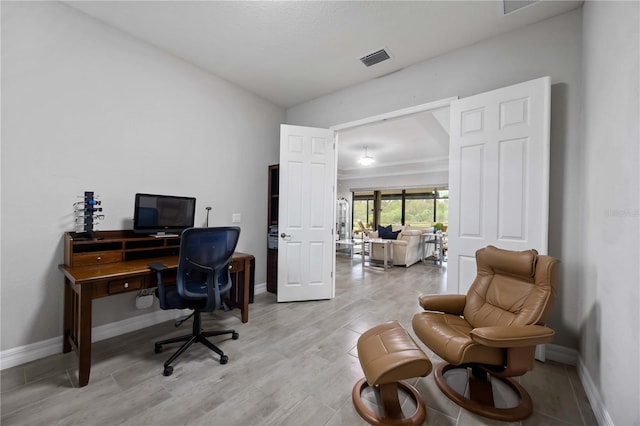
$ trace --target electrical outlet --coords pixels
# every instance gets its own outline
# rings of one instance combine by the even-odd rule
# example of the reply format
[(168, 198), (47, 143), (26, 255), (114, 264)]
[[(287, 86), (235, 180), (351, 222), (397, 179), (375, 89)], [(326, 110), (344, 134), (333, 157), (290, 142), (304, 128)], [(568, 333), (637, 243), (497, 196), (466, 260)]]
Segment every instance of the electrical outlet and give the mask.
[(232, 216), (232, 222), (235, 223), (240, 223), (241, 221), (241, 214), (239, 213), (233, 213)]

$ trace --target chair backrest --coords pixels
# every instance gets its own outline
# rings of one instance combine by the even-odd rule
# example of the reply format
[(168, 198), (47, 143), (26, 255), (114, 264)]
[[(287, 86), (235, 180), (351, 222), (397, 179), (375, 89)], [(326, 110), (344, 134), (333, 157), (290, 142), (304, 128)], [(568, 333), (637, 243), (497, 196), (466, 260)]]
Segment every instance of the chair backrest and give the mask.
[(544, 324), (555, 301), (555, 290), (558, 261), (552, 257), (540, 255), (534, 250), (515, 252), (489, 246), (476, 251), (477, 275), (466, 296), (466, 302), (463, 315), (468, 323), (474, 327)]
[[(215, 227), (211, 228), (186, 228), (181, 235), (179, 261), (177, 277), (177, 292), (184, 299), (208, 299), (204, 310), (209, 311), (221, 307), (222, 295), (230, 290), (231, 284), (228, 269), (240, 235), (240, 227)], [(200, 291), (194, 291), (194, 284), (200, 284)], [(202, 289), (206, 284), (207, 289), (204, 293)]]

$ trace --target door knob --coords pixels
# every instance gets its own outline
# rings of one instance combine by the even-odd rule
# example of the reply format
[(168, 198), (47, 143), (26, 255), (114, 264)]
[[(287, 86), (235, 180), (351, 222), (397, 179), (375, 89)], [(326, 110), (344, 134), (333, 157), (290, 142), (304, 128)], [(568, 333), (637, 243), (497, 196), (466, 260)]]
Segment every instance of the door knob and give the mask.
[(291, 237), (291, 235), (289, 235), (283, 232), (280, 236), (284, 239), (284, 238)]

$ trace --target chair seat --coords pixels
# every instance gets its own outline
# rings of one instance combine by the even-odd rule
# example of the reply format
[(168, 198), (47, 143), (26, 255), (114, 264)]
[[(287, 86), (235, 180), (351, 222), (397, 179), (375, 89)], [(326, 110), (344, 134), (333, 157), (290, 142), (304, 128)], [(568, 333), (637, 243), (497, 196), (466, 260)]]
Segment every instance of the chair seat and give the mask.
[(190, 309), (203, 308), (206, 306), (207, 298), (206, 300), (207, 292), (206, 284), (196, 283), (186, 283), (186, 286), (189, 291), (193, 293), (200, 293), (203, 295), (203, 299), (187, 299), (182, 297), (178, 292), (176, 287), (170, 287), (165, 290), (165, 302), (168, 309)]
[(450, 364), (458, 365), (473, 361), (473, 362), (491, 365), (503, 365), (505, 361), (504, 349), (484, 346), (475, 343), (470, 336), (472, 328), (464, 318), (456, 315), (428, 312), (420, 312), (413, 317), (412, 326), (417, 336), (424, 342), (429, 342), (429, 348), (435, 353)]

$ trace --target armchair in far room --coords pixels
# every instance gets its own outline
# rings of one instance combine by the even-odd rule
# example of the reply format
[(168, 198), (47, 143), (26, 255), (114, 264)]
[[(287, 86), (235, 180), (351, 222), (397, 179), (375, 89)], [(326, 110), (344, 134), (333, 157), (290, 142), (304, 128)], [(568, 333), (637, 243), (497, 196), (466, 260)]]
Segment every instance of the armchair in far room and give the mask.
[(162, 271), (167, 268), (161, 264), (153, 263), (148, 266), (157, 273), (157, 294), (161, 309), (192, 309), (193, 313), (189, 317), (176, 321), (175, 326), (179, 326), (187, 319), (193, 316), (192, 334), (155, 342), (155, 352), (160, 354), (163, 345), (181, 342), (185, 342), (164, 364), (164, 376), (170, 376), (173, 371), (172, 363), (194, 343), (201, 343), (219, 355), (221, 364), (227, 364), (228, 358), (221, 349), (209, 341), (207, 337), (230, 334), (233, 340), (238, 339), (238, 333), (234, 330), (202, 331), (201, 312), (210, 312), (222, 308), (224, 300), (228, 298), (232, 283), (229, 266), (238, 241), (240, 231), (240, 227), (218, 227), (216, 228), (189, 228), (183, 231), (180, 239), (179, 261), (175, 286), (165, 286)]

